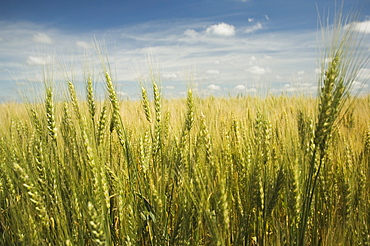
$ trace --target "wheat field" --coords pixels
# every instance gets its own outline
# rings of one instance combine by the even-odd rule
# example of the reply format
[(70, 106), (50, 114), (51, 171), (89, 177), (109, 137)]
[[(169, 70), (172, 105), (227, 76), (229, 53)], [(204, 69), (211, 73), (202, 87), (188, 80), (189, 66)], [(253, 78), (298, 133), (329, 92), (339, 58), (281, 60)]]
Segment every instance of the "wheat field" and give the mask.
[[(187, 99), (162, 100), (157, 84), (153, 83), (153, 100), (149, 101), (146, 89), (141, 102), (117, 101), (111, 93), (111, 102), (95, 102), (90, 93), (85, 101), (77, 100), (70, 82), (71, 99), (65, 102), (53, 103), (52, 90), (46, 90), (44, 104), (28, 105), (3, 104), (2, 108), (0, 148), (1, 165), (0, 186), (1, 215), (0, 219), (1, 245), (298, 245), (303, 218), (302, 214), (310, 175), (317, 179), (305, 227), (305, 245), (368, 245), (370, 241), (370, 119), (370, 96), (358, 98), (351, 101), (349, 111), (339, 115), (322, 150), (319, 142), (315, 145), (318, 121), (317, 100), (306, 97), (270, 96), (266, 98), (198, 98), (189, 90)], [(314, 174), (310, 174), (312, 162)]]

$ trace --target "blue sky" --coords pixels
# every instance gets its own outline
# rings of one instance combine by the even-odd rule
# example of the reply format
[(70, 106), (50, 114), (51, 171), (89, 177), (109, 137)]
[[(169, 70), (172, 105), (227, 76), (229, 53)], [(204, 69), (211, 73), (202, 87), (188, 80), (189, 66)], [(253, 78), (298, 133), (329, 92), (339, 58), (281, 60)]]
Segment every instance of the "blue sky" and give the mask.
[[(200, 95), (225, 95), (292, 92), (316, 93), (318, 60), (317, 55), (318, 45), (318, 16), (332, 16), (341, 1), (329, 0), (314, 1), (306, 0), (161, 0), (154, 1), (84, 0), (67, 0), (63, 1), (49, 0), (0, 0), (0, 101), (10, 100), (16, 97), (18, 89), (26, 94), (32, 94), (34, 89), (42, 85), (44, 71), (55, 81), (65, 81), (72, 78), (76, 83), (84, 80), (87, 74), (92, 74), (98, 85), (101, 80), (101, 63), (94, 47), (94, 39), (99, 42), (107, 54), (113, 77), (117, 83), (118, 92), (122, 97), (136, 99), (140, 93), (138, 81), (147, 82), (151, 69), (160, 75), (162, 90), (166, 97), (176, 97), (184, 95), (187, 86), (191, 85)], [(360, 16), (355, 24), (357, 29), (364, 36), (363, 49), (369, 52), (370, 46), (370, 28), (365, 27), (370, 23), (370, 2), (366, 0), (352, 1), (348, 0), (344, 2), (343, 12), (358, 11)], [(363, 74), (368, 74), (370, 69), (365, 67)], [(364, 92), (369, 92), (369, 86), (365, 84)]]

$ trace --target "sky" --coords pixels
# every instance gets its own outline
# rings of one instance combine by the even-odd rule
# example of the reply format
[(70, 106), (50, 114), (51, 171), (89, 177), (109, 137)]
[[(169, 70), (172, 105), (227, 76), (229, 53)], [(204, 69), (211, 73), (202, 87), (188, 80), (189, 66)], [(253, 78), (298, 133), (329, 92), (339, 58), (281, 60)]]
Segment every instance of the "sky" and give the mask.
[[(88, 76), (92, 76), (98, 93), (104, 94), (103, 72), (107, 67), (111, 73), (121, 98), (130, 99), (139, 99), (141, 85), (150, 87), (151, 77), (157, 79), (164, 96), (170, 98), (185, 96), (187, 88), (192, 88), (199, 96), (218, 96), (255, 95), (290, 93), (313, 94), (317, 91), (317, 84), (323, 44), (321, 40), (319, 20), (332, 20), (335, 12), (342, 4), (341, 0), (184, 0), (63, 0), (0, 0), (0, 102), (15, 100), (25, 96), (38, 96), (45, 81), (52, 81), (56, 91), (65, 92), (66, 81), (71, 80), (81, 86)], [(348, 0), (343, 2), (343, 14), (357, 12), (357, 20), (347, 24), (352, 25), (362, 38), (361, 51), (370, 53), (370, 0)], [(362, 86), (362, 93), (369, 93), (369, 84), (365, 79), (370, 73), (370, 66), (365, 66), (355, 83), (355, 88)]]

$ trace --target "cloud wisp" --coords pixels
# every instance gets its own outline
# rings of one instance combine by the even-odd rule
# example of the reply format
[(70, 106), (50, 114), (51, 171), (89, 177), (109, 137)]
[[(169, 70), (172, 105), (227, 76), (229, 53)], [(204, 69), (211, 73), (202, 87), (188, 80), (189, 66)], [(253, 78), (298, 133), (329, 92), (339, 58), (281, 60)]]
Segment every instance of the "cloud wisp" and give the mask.
[(47, 35), (43, 33), (38, 33), (34, 35), (33, 38), (34, 41), (39, 43), (52, 44), (53, 42), (53, 40)]
[(248, 27), (245, 31), (245, 33), (253, 33), (259, 30), (263, 29), (263, 27), (261, 23), (259, 22), (258, 21), (255, 25)]

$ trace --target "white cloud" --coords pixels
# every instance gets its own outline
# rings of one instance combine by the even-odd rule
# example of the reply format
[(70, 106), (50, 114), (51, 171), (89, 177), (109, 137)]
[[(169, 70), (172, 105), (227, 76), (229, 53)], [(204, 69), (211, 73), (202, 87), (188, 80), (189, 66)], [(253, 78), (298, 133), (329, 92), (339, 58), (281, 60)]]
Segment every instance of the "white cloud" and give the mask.
[(237, 92), (242, 93), (242, 92), (247, 93), (253, 93), (257, 92), (256, 88), (249, 88), (244, 85), (240, 85), (242, 84), (235, 86), (235, 88), (234, 88)]
[(84, 49), (88, 49), (92, 48), (92, 44), (84, 41), (77, 41), (76, 44), (77, 46)]
[(364, 89), (368, 87), (368, 84), (364, 83), (365, 82), (354, 81), (353, 84), (353, 90), (359, 90)]
[(267, 71), (266, 69), (258, 66), (253, 66), (249, 68), (246, 71), (253, 75), (264, 75)]
[(316, 92), (317, 90), (317, 86), (313, 84), (309, 83), (296, 83), (292, 84), (289, 83), (285, 84), (280, 88), (274, 91), (283, 92), (293, 92), (308, 93), (312, 94)]
[(198, 34), (195, 30), (191, 29), (187, 29), (184, 33), (185, 35), (190, 37), (194, 38), (198, 36)]
[(360, 70), (358, 75), (358, 79), (363, 80), (370, 80), (370, 68), (363, 68), (361, 69)]
[(231, 25), (224, 23), (219, 23), (220, 24), (210, 26), (206, 29), (206, 33), (215, 35), (224, 36), (235, 36), (235, 27), (232, 25)]
[(365, 33), (370, 33), (370, 20), (366, 20), (368, 21), (358, 22), (353, 22), (347, 25), (345, 28), (351, 27), (354, 30), (358, 32)]
[(117, 91), (117, 95), (124, 98), (128, 98), (130, 96), (125, 92), (121, 91)]
[(302, 71), (298, 71), (297, 74), (300, 75), (304, 75), (305, 73), (305, 71), (301, 70)]
[(248, 18), (248, 22), (254, 22), (254, 18)]
[(211, 90), (220, 90), (220, 86), (214, 84), (210, 84), (207, 88)]
[(164, 73), (162, 76), (163, 78), (168, 79), (177, 79), (178, 77), (176, 73)]
[(296, 91), (297, 91), (297, 88), (296, 87), (292, 87), (292, 85), (290, 84), (286, 84), (280, 89), (283, 91), (291, 92)]
[(206, 73), (209, 74), (216, 75), (220, 74), (220, 71), (216, 70), (214, 70), (210, 69), (212, 70), (207, 70)]
[(170, 90), (174, 90), (176, 88), (173, 86), (165, 86), (166, 89)]
[(266, 20), (270, 20), (269, 16), (266, 14), (265, 15)]
[(261, 23), (259, 22), (256, 23), (256, 24), (250, 27), (245, 30), (245, 33), (253, 33), (259, 30), (263, 29), (263, 27)]
[(237, 90), (242, 91), (246, 90), (246, 87), (243, 85), (238, 85), (234, 88)]
[(39, 43), (52, 44), (53, 42), (53, 40), (47, 35), (43, 33), (38, 33), (34, 35), (33, 38), (34, 41)]
[(247, 88), (245, 91), (245, 92), (250, 93), (256, 93), (257, 91), (257, 89), (255, 88)]
[(52, 61), (52, 60), (51, 56), (28, 56), (27, 59), (26, 63), (29, 65), (34, 66), (43, 66), (51, 63)]
[(251, 65), (255, 64), (255, 63), (257, 59), (257, 57), (255, 56), (251, 56), (249, 59), (248, 64)]

